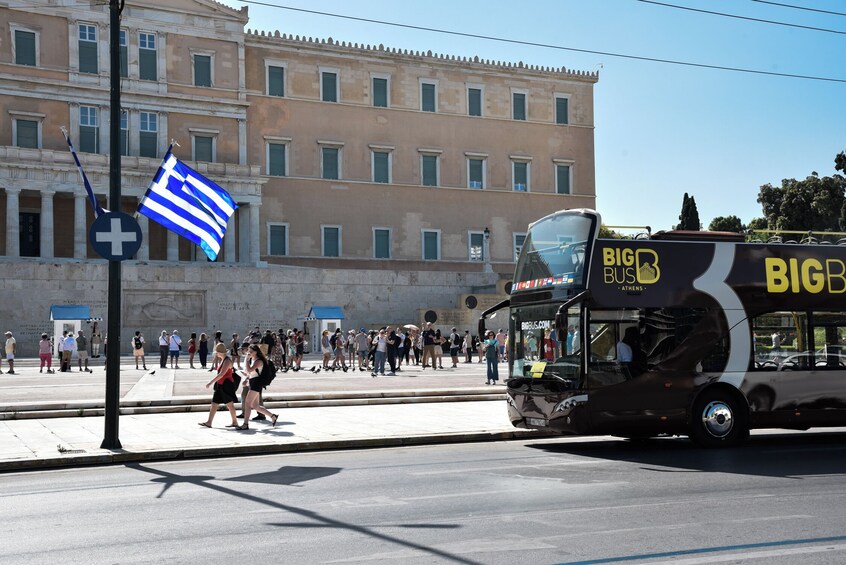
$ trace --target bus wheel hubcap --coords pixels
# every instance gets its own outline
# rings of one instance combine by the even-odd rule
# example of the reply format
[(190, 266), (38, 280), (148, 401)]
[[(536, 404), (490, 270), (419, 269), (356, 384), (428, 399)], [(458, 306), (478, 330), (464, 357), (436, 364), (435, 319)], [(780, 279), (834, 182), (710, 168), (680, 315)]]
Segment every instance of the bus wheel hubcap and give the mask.
[(702, 417), (703, 423), (709, 434), (715, 437), (725, 437), (731, 430), (733, 426), (733, 417), (731, 408), (725, 403), (721, 401), (714, 401), (707, 404), (703, 412)]

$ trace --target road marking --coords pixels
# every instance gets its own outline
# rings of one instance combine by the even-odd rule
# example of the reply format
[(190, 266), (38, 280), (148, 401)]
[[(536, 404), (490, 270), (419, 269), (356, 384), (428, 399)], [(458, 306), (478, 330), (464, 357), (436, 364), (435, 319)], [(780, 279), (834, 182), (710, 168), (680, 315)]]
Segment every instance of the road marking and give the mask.
[(590, 460), (568, 461), (561, 461), (550, 463), (521, 464), (507, 465), (493, 467), (489, 466), (476, 468), (446, 469), (442, 470), (410, 472), (407, 474), (415, 476), (426, 476), (431, 475), (482, 472), (488, 472), (500, 470), (521, 469), (523, 470), (542, 467), (570, 466), (581, 465), (599, 465), (605, 462), (592, 459)]
[(838, 544), (836, 545), (828, 545), (824, 547), (808, 547), (738, 553), (715, 556), (702, 557), (658, 562), (651, 562), (656, 565), (666, 564), (679, 565), (696, 565), (726, 562), (735, 562), (748, 560), (769, 559), (788, 556), (797, 555), (805, 556), (809, 554), (820, 553), (839, 552), (846, 551), (846, 544)]
[(128, 392), (124, 395), (123, 400), (161, 400), (173, 398), (173, 390), (175, 369), (158, 368), (144, 374)]

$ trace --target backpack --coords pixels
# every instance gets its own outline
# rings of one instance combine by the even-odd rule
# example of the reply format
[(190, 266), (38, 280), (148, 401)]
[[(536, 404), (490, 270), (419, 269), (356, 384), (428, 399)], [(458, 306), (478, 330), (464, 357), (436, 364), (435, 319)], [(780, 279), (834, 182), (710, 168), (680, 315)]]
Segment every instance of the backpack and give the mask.
[(336, 334), (333, 334), (330, 338), (329, 340), (331, 349), (333, 349), (333, 351), (336, 347), (336, 340), (337, 342)]
[(458, 333), (454, 333), (453, 335), (452, 344), (453, 342), (453, 347), (460, 347), (461, 341), (461, 339)]
[(143, 347), (143, 343), (142, 342), (138, 336), (134, 337), (134, 347), (137, 351), (137, 349), (141, 349)]
[(274, 379), (276, 375), (277, 371), (275, 365), (268, 359), (266, 363), (264, 363), (261, 372), (261, 376), (265, 381), (265, 385), (269, 385)]

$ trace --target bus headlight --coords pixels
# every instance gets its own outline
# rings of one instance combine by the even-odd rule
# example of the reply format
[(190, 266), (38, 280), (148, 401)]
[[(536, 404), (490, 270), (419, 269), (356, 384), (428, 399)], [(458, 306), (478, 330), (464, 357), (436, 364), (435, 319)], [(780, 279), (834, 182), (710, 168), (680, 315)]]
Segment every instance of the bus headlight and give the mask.
[(585, 395), (578, 395), (566, 399), (558, 403), (555, 408), (553, 412), (569, 412), (581, 405), (587, 402), (589, 396)]

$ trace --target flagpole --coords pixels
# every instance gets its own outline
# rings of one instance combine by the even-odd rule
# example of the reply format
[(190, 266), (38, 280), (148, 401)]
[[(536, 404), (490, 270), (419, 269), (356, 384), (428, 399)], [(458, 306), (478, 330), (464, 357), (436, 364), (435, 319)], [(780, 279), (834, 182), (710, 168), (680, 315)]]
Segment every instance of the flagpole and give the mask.
[[(104, 439), (101, 445), (102, 449), (122, 449), (119, 437), (120, 370), (121, 334), (121, 261), (110, 260), (108, 271), (107, 338), (105, 408), (105, 426)], [(110, 163), (109, 172), (110, 180), (109, 209), (116, 212), (121, 212), (121, 203), (120, 104), (120, 52), (119, 48), (120, 30), (120, 14), (123, 8), (124, 0), (109, 0), (110, 12)]]

